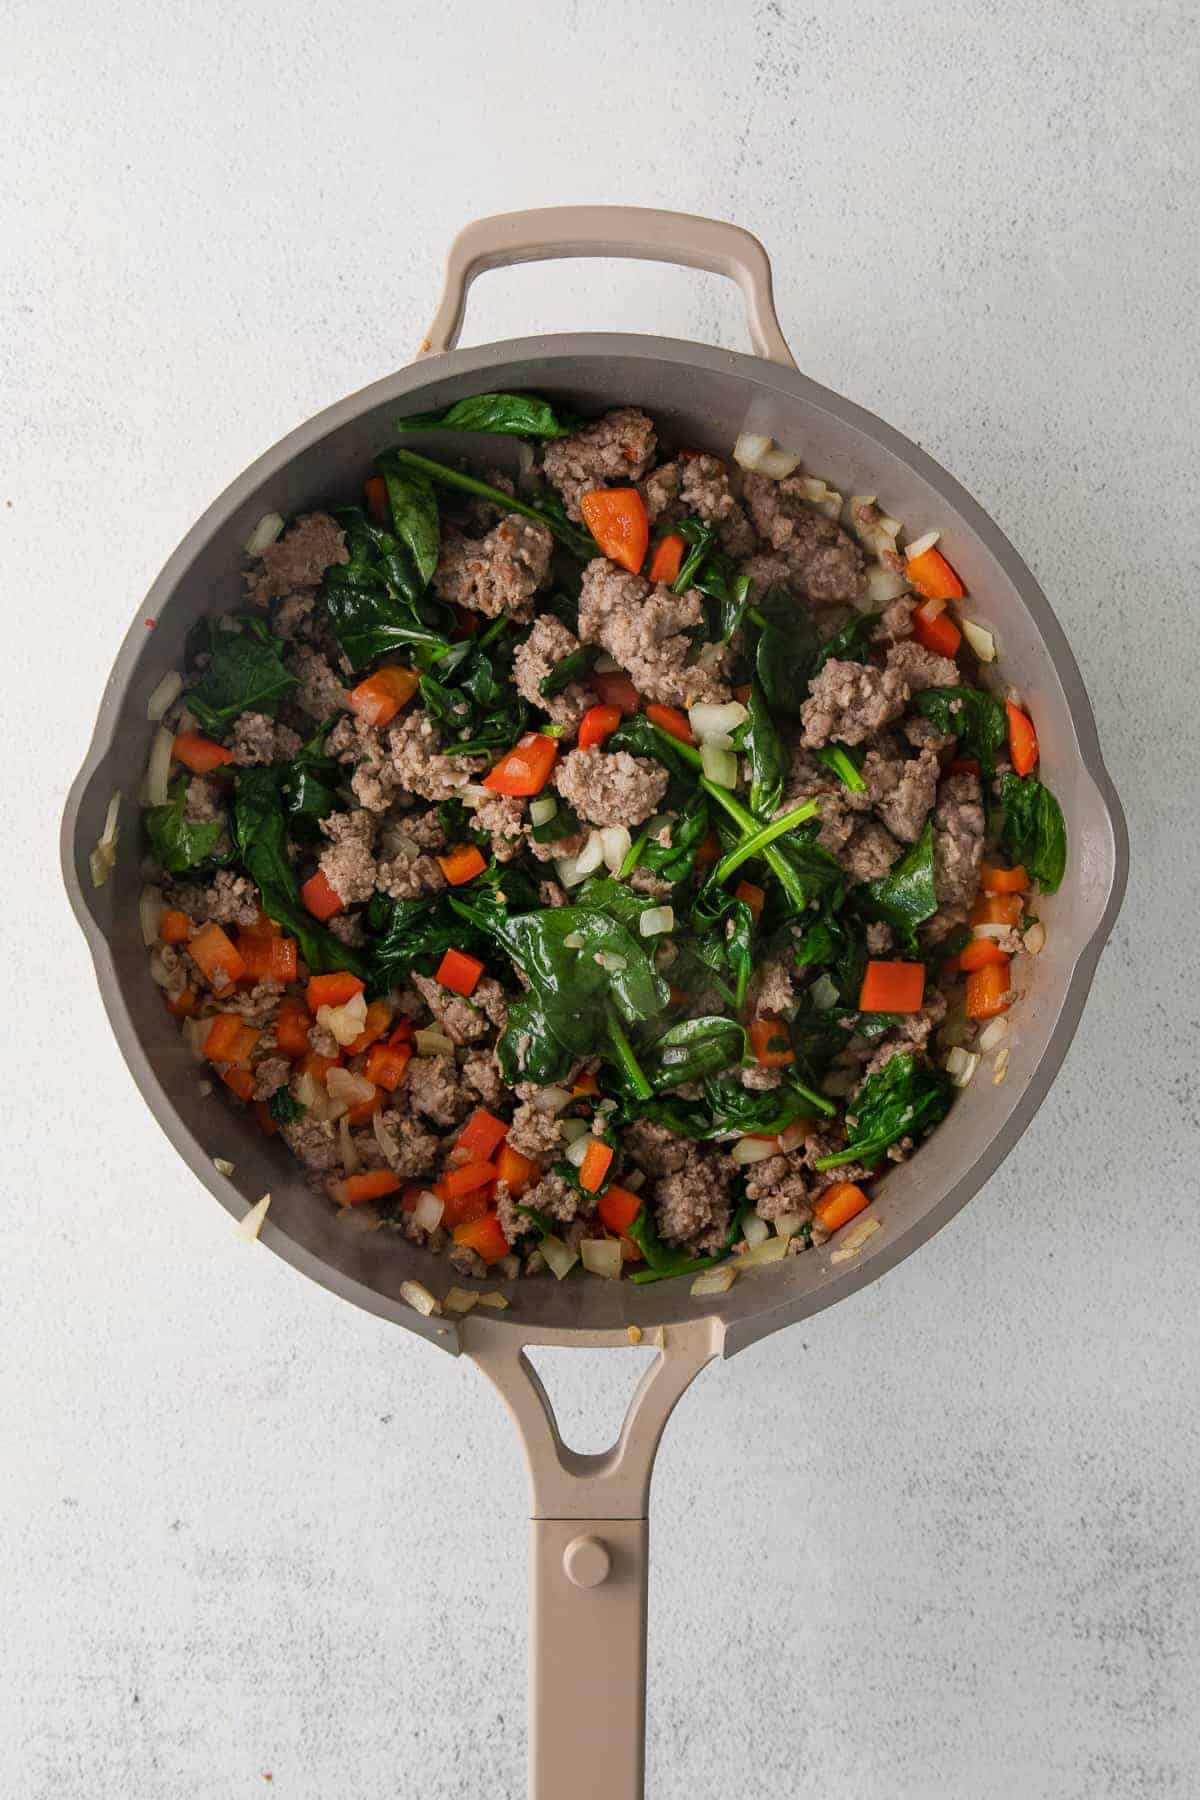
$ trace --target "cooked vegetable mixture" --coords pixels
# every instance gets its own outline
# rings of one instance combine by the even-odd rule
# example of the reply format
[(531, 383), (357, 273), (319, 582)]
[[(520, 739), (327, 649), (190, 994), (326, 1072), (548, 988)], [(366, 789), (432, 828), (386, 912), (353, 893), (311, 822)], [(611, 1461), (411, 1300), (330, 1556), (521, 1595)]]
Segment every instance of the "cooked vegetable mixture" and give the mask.
[(1057, 889), (1067, 860), (1062, 812), (1038, 776), (1038, 737), (1019, 696), (981, 685), (996, 648), (932, 534), (910, 545), (870, 497), (842, 498), (767, 439), (741, 437), (731, 462), (687, 446), (667, 454), (652, 419), (631, 405), (584, 424), (536, 396), (491, 394), (399, 424), (409, 444), (424, 427), (519, 435), (538, 444), (535, 476), (523, 490), (400, 446), (382, 454), (357, 500), (257, 526), (242, 610), (206, 619), (192, 637), (188, 668), (156, 689), (145, 830), (156, 873), (141, 902), (152, 973), (197, 1056), (268, 1135), (278, 1135), (329, 1197), (447, 1255), (461, 1276), (571, 1271), (644, 1282), (710, 1268), (699, 1291), (717, 1291), (742, 1267), (820, 1244), (865, 1211), (873, 1177), (914, 1150), (981, 1065), (1004, 1078), (1008, 1011), (1045, 939), (1032, 894)]

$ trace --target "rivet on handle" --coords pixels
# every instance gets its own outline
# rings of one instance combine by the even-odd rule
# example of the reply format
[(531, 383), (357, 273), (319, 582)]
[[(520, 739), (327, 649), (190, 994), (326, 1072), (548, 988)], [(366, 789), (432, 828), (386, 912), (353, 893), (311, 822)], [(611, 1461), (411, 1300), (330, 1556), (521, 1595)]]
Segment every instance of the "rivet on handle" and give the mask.
[(607, 1579), (611, 1569), (611, 1556), (607, 1545), (599, 1537), (584, 1535), (571, 1540), (563, 1552), (563, 1567), (568, 1578), (575, 1586), (586, 1589), (598, 1587)]

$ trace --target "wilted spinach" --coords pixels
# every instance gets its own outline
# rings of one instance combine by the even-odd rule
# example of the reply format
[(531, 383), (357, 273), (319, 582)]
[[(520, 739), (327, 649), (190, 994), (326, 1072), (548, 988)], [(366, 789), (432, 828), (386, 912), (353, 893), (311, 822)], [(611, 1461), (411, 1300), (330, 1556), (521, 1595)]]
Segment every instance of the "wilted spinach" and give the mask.
[(533, 394), (489, 393), (465, 397), (440, 412), (430, 412), (404, 417), (395, 421), (396, 429), (407, 432), (434, 429), (454, 430), (479, 433), (500, 433), (538, 439), (553, 439), (566, 436), (578, 430), (581, 422), (573, 415), (555, 410), (549, 402)]
[(271, 1117), (279, 1124), (293, 1124), (303, 1117), (306, 1107), (292, 1096), (285, 1084), (277, 1089), (268, 1101), (268, 1109)]
[(915, 951), (917, 927), (937, 911), (934, 863), (932, 819), (927, 819), (919, 839), (886, 875), (865, 885), (866, 905), (873, 915), (889, 924), (905, 947)]
[(816, 1160), (815, 1169), (826, 1170), (857, 1161), (873, 1169), (889, 1146), (906, 1137), (915, 1137), (934, 1127), (947, 1113), (954, 1093), (949, 1079), (943, 1072), (918, 1066), (912, 1052), (894, 1055), (882, 1070), (868, 1077), (852, 1100), (847, 1116), (849, 1139), (845, 1150)]
[(506, 514), (517, 513), (547, 526), (558, 541), (583, 561), (591, 560), (596, 554), (595, 542), (567, 520), (559, 511), (548, 506), (541, 509), (456, 469), (403, 448), (397, 448), (386, 453), (390, 465), (424, 476), (433, 483), (489, 501)]
[(820, 643), (810, 608), (783, 583), (771, 583), (746, 615), (757, 631), (753, 656), (755, 672), (773, 716), (787, 722), (797, 717), (808, 692), (809, 681), (819, 663)]
[(544, 698), (551, 698), (561, 693), (573, 682), (583, 680), (590, 671), (601, 652), (600, 645), (589, 644), (581, 646), (561, 659), (539, 683), (539, 694)]
[(203, 730), (215, 736), (222, 736), (244, 711), (256, 711), (274, 718), (281, 703), (299, 683), (282, 661), (282, 644), (257, 620), (257, 629), (212, 629), (209, 634), (209, 663), (195, 686), (186, 695), (187, 706)]
[(638, 1055), (641, 1067), (656, 1094), (664, 1093), (683, 1084), (718, 1074), (743, 1059), (746, 1035), (737, 1021), (723, 1015), (710, 1015), (681, 1021), (671, 1026)]
[(1006, 812), (1001, 836), (1014, 861), (1023, 864), (1045, 893), (1055, 893), (1061, 882), (1066, 868), (1067, 842), (1065, 822), (1061, 808), (1052, 792), (1034, 777), (1006, 773), (1001, 782), (1000, 802)]
[(816, 759), (838, 776), (849, 790), (855, 792), (866, 792), (866, 783), (860, 772), (861, 752), (853, 752), (840, 744), (816, 749), (813, 753)]
[(780, 804), (790, 766), (790, 759), (782, 738), (772, 718), (760, 678), (751, 683), (748, 701), (748, 717), (739, 731), (738, 747), (745, 756), (750, 769), (751, 781), (749, 803), (752, 813), (770, 816)]
[(290, 834), (297, 840), (314, 843), (320, 839), (319, 822), (338, 808), (338, 788), (343, 775), (336, 760), (325, 753), (324, 747), (329, 728), (325, 726), (313, 736), (279, 772), (279, 791)]
[(943, 735), (957, 737), (964, 754), (979, 761), (982, 776), (989, 777), (994, 773), (996, 755), (1005, 745), (1007, 734), (1005, 708), (984, 691), (968, 686), (927, 689), (915, 695), (914, 702), (918, 709)]
[(185, 816), (187, 781), (179, 780), (172, 797), (167, 803), (147, 808), (142, 817), (153, 856), (167, 873), (179, 875), (213, 861), (217, 845), (225, 829), (224, 821), (189, 821)]
[(817, 674), (829, 660), (864, 661), (868, 655), (872, 633), (881, 615), (876, 613), (856, 615), (832, 637), (819, 646), (812, 673)]
[(344, 968), (365, 979), (368, 971), (366, 959), (337, 939), (306, 910), (301, 899), (298, 881), (287, 856), (287, 830), (277, 770), (257, 767), (240, 770), (237, 780), (233, 819), (234, 840), (241, 863), (260, 890), (264, 911), (297, 938), (301, 956), (315, 974)]

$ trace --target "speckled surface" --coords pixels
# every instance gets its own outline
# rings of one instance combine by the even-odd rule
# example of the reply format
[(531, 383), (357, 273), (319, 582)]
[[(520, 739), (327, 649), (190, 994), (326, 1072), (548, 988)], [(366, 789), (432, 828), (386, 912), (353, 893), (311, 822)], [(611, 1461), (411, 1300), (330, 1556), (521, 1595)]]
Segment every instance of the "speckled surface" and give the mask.
[[(519, 1796), (523, 1787), (525, 1491), (507, 1420), (474, 1373), (318, 1291), (262, 1251), (245, 1250), (148, 1120), (116, 1055), (55, 872), (56, 815), (87, 738), (101, 677), (141, 593), (188, 524), (227, 479), (295, 422), (409, 356), (428, 322), (445, 242), (468, 216), (588, 198), (662, 204), (739, 218), (771, 248), (784, 327), (805, 370), (891, 419), (960, 476), (1018, 544), (1054, 600), (1080, 658), (1133, 834), (1131, 892), (1083, 1027), (1049, 1103), (1000, 1175), (952, 1227), (875, 1289), (706, 1375), (671, 1423), (655, 1488), (649, 1786), (657, 1800), (754, 1793), (761, 1800), (1139, 1800), (1200, 1792), (1196, 1381), (1200, 1366), (1195, 1045), (1197, 458), (1196, 13), (1184, 5), (642, 6), (507, 8), (238, 4), (42, 8), (9, 0), (0, 78), (9, 173), (0, 196), (0, 526), (9, 645), (0, 818), (9, 874), (0, 888), (10, 1026), (2, 1051), (4, 1293), (0, 1305), (0, 1792), (16, 1800)], [(475, 290), (467, 330), (477, 340), (544, 328), (640, 328), (741, 345), (736, 297), (713, 280), (655, 268), (557, 267), (492, 276)], [(607, 1372), (589, 1360), (562, 1376), (568, 1417), (597, 1412)]]

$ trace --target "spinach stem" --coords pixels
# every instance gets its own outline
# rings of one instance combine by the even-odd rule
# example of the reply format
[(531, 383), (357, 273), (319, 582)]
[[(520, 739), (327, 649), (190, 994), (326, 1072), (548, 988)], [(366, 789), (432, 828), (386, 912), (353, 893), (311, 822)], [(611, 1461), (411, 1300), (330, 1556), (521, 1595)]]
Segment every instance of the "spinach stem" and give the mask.
[(627, 1035), (614, 1009), (610, 1006), (608, 1010), (608, 1024), (610, 1037), (620, 1065), (633, 1087), (638, 1098), (645, 1100), (651, 1099), (655, 1091), (639, 1065)]
[(400, 463), (421, 473), (441, 485), (489, 500), (507, 513), (515, 512), (547, 527), (562, 544), (581, 560), (591, 560), (597, 553), (597, 547), (592, 540), (552, 516), (465, 473), (404, 448), (395, 448), (389, 453)]
[(648, 829), (644, 829), (633, 842), (620, 868), (618, 879), (623, 880), (627, 879), (637, 867), (648, 841), (649, 835)]
[(818, 813), (820, 804), (815, 800), (807, 801), (765, 825), (761, 825), (736, 802), (729, 806), (727, 791), (703, 779), (700, 786), (721, 802), (747, 833), (718, 863), (710, 879), (713, 885), (722, 885), (745, 861), (766, 853), (774, 841)]
[(815, 750), (815, 757), (840, 778), (849, 790), (856, 792), (866, 792), (866, 782), (846, 750), (837, 746), (829, 746)]
[(664, 742), (693, 766), (697, 768), (702, 768), (702, 759), (699, 751), (692, 746), (685, 743), (677, 737), (651, 721), (652, 728)]

